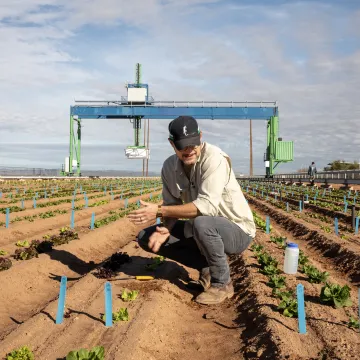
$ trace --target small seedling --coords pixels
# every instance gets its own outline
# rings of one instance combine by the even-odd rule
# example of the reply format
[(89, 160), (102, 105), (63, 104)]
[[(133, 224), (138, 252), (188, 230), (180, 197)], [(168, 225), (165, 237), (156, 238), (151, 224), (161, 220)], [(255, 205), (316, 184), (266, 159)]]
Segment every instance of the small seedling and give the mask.
[(308, 255), (307, 257), (301, 249), (299, 252), (299, 264), (303, 266), (307, 264), (309, 262), (308, 257)]
[(125, 301), (134, 301), (137, 297), (139, 293), (139, 291), (137, 290), (133, 290), (128, 292), (125, 290), (124, 289), (121, 295), (121, 298)]
[(284, 316), (289, 317), (297, 317), (298, 313), (298, 307), (297, 300), (295, 299), (291, 296), (287, 296), (287, 294), (282, 294), (282, 299), (277, 309), (281, 311)]
[(104, 355), (105, 355), (104, 347), (102, 346), (96, 346), (90, 350), (82, 349), (74, 351), (72, 351), (66, 356), (66, 360), (103, 360), (105, 359)]
[(8, 258), (0, 257), (0, 271), (6, 270), (10, 268), (11, 268), (12, 264), (11, 260)]
[(152, 270), (156, 270), (158, 267), (159, 266), (163, 264), (165, 260), (165, 257), (161, 256), (157, 256), (153, 259), (153, 263), (151, 264), (147, 264), (145, 267), (145, 269), (150, 271)]
[(278, 288), (274, 288), (272, 294), (277, 298), (281, 299), (291, 297), (293, 297), (293, 293), (290, 291), (283, 291)]
[(315, 267), (311, 265), (304, 265), (303, 270), (304, 268), (304, 272), (309, 278), (309, 282), (312, 283), (316, 283), (318, 284), (323, 282), (324, 283), (325, 283), (329, 275), (329, 273), (325, 271), (323, 272), (320, 271)]
[[(129, 316), (127, 308), (121, 308), (117, 311), (119, 312), (112, 313), (112, 319), (114, 322), (123, 321), (127, 321), (129, 320)], [(106, 316), (104, 315), (106, 314), (102, 315), (102, 320), (105, 321), (106, 321)]]
[(272, 257), (267, 253), (264, 252), (257, 255), (258, 261), (262, 268), (263, 267), (268, 265), (272, 265), (276, 266), (278, 265), (278, 261), (274, 258)]
[(326, 285), (322, 287), (320, 295), (320, 299), (322, 303), (328, 304), (334, 306), (335, 308), (348, 307), (352, 305), (352, 301), (350, 297), (350, 287), (346, 285), (342, 287), (337, 284), (332, 284), (326, 283)]
[(264, 248), (264, 246), (256, 244), (257, 243), (253, 243), (252, 247), (251, 245), (251, 251), (252, 249), (255, 253), (256, 254), (260, 253)]
[(35, 360), (34, 354), (32, 352), (27, 346), (24, 346), (16, 350), (14, 350), (7, 354), (5, 360)]
[(273, 288), (282, 288), (286, 286), (286, 278), (283, 276), (275, 275), (271, 275), (269, 281), (267, 285)]
[(285, 237), (277, 236), (279, 237), (271, 236), (270, 238), (270, 242), (276, 243), (280, 248), (285, 249), (286, 247), (286, 242), (287, 238)]
[(280, 270), (275, 266), (277, 265), (270, 264), (265, 266), (259, 270), (262, 274), (270, 276), (275, 275), (280, 273)]
[(24, 241), (18, 241), (16, 244), (16, 246), (21, 247), (26, 247), (30, 246), (29, 242), (26, 240)]
[(357, 320), (351, 316), (349, 319), (348, 326), (349, 328), (353, 328), (358, 329), (360, 328), (360, 324), (358, 320)]

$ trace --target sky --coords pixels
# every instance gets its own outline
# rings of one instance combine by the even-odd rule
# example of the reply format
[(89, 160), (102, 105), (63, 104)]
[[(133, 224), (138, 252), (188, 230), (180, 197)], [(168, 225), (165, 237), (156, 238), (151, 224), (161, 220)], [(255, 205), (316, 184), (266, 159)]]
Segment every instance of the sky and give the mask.
[[(360, 76), (360, 0), (353, 1), (209, 0), (1, 0), (0, 9), (0, 166), (15, 166), (59, 168), (69, 153), (69, 113), (76, 100), (115, 100), (127, 95), (126, 83), (135, 82), (135, 64), (142, 63), (142, 82), (149, 85), (150, 95), (157, 101), (278, 101), (281, 138), (294, 141), (294, 162), (278, 165), (277, 173), (291, 172), (315, 162), (320, 169), (336, 158), (348, 161), (359, 160)], [(132, 126), (128, 120), (114, 119), (82, 120), (82, 169), (105, 169), (142, 170), (142, 160), (130, 160), (125, 157), (125, 147), (134, 144)], [(249, 120), (199, 120), (203, 140), (220, 147), (231, 156), (235, 172), (248, 174), (249, 170)], [(149, 171), (160, 172), (163, 161), (174, 152), (167, 141), (168, 120), (150, 120), (150, 150)], [(263, 158), (266, 146), (266, 120), (253, 120), (254, 173), (265, 174)]]

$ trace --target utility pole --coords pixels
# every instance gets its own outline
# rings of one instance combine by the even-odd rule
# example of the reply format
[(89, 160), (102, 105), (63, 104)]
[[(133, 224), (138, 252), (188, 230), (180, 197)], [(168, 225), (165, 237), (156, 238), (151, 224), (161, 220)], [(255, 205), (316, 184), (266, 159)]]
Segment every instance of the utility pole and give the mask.
[(253, 157), (252, 140), (252, 121), (250, 118), (250, 176), (253, 176)]
[[(150, 119), (147, 119), (147, 144), (146, 149), (149, 150), (150, 148), (149, 143), (150, 127)], [(146, 177), (148, 177), (148, 169), (149, 159), (147, 156), (146, 161)]]
[[(146, 149), (146, 120), (144, 120), (144, 145)], [(146, 162), (147, 159), (143, 159), (143, 169), (142, 174), (143, 178), (145, 176)]]

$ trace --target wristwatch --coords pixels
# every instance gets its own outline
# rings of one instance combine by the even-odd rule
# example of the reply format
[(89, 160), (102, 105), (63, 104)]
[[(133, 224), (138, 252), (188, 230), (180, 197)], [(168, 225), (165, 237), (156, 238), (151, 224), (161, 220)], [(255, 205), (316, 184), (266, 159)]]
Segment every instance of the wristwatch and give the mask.
[(156, 218), (160, 218), (161, 221), (163, 217), (162, 210), (162, 205), (158, 205), (158, 209), (156, 214)]

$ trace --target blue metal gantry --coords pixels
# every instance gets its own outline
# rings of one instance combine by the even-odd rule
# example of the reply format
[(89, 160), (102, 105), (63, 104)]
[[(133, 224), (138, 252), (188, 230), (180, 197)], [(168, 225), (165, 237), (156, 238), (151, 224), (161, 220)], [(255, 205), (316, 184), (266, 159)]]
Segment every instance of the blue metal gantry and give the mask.
[[(268, 135), (267, 150), (264, 158), (266, 165), (266, 175), (272, 176), (273, 170), (278, 163), (292, 161), (292, 142), (282, 143), (282, 150), (287, 143), (289, 150), (287, 156), (279, 156), (280, 152), (276, 153), (276, 144), (282, 141), (278, 137), (278, 107), (276, 102), (244, 102), (230, 101), (226, 102), (220, 101), (155, 101), (149, 94), (147, 84), (143, 84), (139, 81), (134, 84), (128, 84), (128, 95), (120, 100), (98, 101), (76, 101), (76, 104), (70, 107), (70, 156), (65, 159), (65, 168), (61, 175), (74, 176), (73, 167), (77, 166), (76, 175), (81, 176), (81, 119), (130, 119), (135, 123), (136, 119), (166, 119), (171, 120), (182, 115), (188, 115), (198, 119), (225, 120), (268, 120)], [(78, 122), (78, 132), (76, 138), (73, 126), (74, 122)]]
[(187, 115), (195, 117), (196, 119), (229, 120), (250, 119), (257, 120), (269, 120), (271, 116), (278, 116), (278, 109), (275, 102), (217, 102), (201, 101), (197, 102), (191, 101), (154, 101), (139, 105), (138, 103), (115, 101), (87, 101), (80, 105), (80, 102), (70, 108), (71, 116), (76, 116), (82, 119), (131, 119), (138, 116), (149, 119), (172, 119), (181, 115)]

